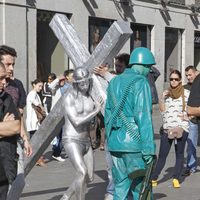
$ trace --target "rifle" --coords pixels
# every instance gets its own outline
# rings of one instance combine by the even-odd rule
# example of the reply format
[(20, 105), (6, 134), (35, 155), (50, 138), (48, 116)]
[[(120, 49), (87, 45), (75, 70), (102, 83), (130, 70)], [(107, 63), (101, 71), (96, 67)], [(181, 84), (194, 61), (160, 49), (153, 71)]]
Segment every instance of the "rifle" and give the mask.
[(151, 162), (147, 165), (146, 169), (140, 169), (133, 172), (128, 175), (128, 177), (132, 180), (133, 180), (139, 177), (143, 177), (143, 179), (140, 191), (139, 198), (138, 200), (151, 200), (151, 196), (152, 188), (151, 179), (150, 181), (152, 171), (155, 163), (156, 158), (154, 157)]

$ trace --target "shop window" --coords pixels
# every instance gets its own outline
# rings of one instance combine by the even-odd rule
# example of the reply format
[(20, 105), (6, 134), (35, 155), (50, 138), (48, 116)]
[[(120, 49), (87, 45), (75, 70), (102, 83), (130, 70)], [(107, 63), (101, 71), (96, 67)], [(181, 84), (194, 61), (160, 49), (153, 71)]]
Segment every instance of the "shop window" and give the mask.
[(168, 82), (169, 75), (172, 70), (176, 69), (180, 71), (183, 69), (181, 69), (182, 63), (181, 59), (182, 53), (182, 30), (173, 28), (166, 28), (165, 31), (165, 68), (164, 72), (165, 72), (164, 76), (165, 82)]
[(195, 31), (194, 36), (194, 65), (199, 71), (200, 69), (200, 32)]
[(130, 42), (131, 42), (130, 49), (131, 53), (133, 49), (139, 47), (146, 47), (150, 49), (151, 47), (151, 32), (152, 26), (146, 25), (136, 24), (132, 23), (131, 26), (132, 31), (133, 29), (133, 34), (132, 34)]
[[(63, 48), (55, 35), (49, 25), (49, 24), (53, 17), (55, 13), (55, 12), (46, 11), (40, 10), (38, 10), (37, 13), (37, 77), (41, 79), (42, 80), (46, 80), (49, 73), (52, 72), (56, 74), (60, 74), (64, 72), (64, 70), (68, 68), (69, 60), (66, 54), (65, 53)], [(70, 15), (68, 15), (69, 19)]]
[(115, 20), (103, 19), (104, 18), (89, 17), (89, 50), (91, 54), (95, 48), (99, 43), (103, 37), (114, 21)]

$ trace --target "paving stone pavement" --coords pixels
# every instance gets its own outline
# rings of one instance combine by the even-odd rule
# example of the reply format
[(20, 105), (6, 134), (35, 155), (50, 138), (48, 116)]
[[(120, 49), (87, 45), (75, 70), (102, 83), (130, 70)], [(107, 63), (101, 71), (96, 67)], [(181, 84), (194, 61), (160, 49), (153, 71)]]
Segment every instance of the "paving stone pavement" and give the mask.
[[(48, 160), (48, 167), (46, 168), (35, 166), (30, 173), (26, 178), (26, 185), (23, 192), (22, 196), (19, 200), (59, 200), (64, 192), (69, 186), (73, 180), (75, 176), (75, 172), (69, 160), (67, 158), (65, 162), (58, 162), (52, 159), (51, 158), (51, 147), (49, 147), (44, 155)], [(166, 165), (161, 174), (159, 178), (159, 183), (157, 187), (153, 189), (154, 195), (154, 200), (200, 200), (200, 167), (198, 162), (198, 169), (196, 173), (188, 177), (183, 177), (182, 181), (181, 188), (175, 190), (172, 186), (172, 172), (174, 164), (175, 158), (174, 146), (172, 146), (167, 160)], [(106, 165), (104, 155), (104, 151), (100, 151), (99, 149), (94, 150), (95, 166), (95, 172), (94, 181), (88, 185), (88, 188), (86, 196), (86, 200), (103, 200), (107, 184), (107, 178)], [(158, 110), (156, 108), (153, 113), (153, 117), (155, 133), (155, 139), (157, 147), (157, 153), (159, 148), (159, 128), (161, 124), (161, 116)], [(198, 146), (197, 153), (198, 159), (199, 161), (200, 149)], [(76, 200), (73, 197), (72, 200)]]

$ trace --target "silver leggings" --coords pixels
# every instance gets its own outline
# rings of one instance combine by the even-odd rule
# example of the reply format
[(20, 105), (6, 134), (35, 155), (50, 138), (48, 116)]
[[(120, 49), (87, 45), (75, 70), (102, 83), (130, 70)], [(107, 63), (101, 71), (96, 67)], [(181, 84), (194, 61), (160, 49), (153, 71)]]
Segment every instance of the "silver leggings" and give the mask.
[[(75, 169), (77, 174), (75, 179), (71, 185), (61, 199), (62, 200), (68, 200), (75, 194), (77, 200), (85, 200), (85, 194), (87, 182), (93, 180), (94, 163), (93, 152), (91, 146), (89, 142), (82, 142), (78, 140), (63, 140), (63, 145), (72, 164)], [(88, 176), (89, 180), (86, 180)]]

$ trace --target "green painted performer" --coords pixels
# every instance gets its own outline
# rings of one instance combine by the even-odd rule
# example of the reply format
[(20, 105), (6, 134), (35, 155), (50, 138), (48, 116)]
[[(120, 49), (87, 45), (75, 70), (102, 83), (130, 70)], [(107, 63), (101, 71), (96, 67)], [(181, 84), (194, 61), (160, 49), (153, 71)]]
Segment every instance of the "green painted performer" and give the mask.
[(151, 66), (155, 64), (155, 60), (153, 55), (149, 49), (141, 47), (134, 50), (131, 54), (129, 64), (131, 68), (126, 69), (122, 74), (117, 76), (111, 80), (107, 90), (107, 98), (105, 112), (105, 124), (108, 148), (112, 155), (113, 165), (112, 171), (115, 184), (114, 200), (127, 200), (129, 191), (131, 190), (134, 200), (138, 200), (143, 179), (142, 177), (138, 177), (131, 179), (129, 175), (142, 169), (145, 170), (149, 163), (151, 163), (155, 154), (155, 150), (154, 135), (152, 121), (152, 101), (150, 87), (146, 78), (151, 68)]

